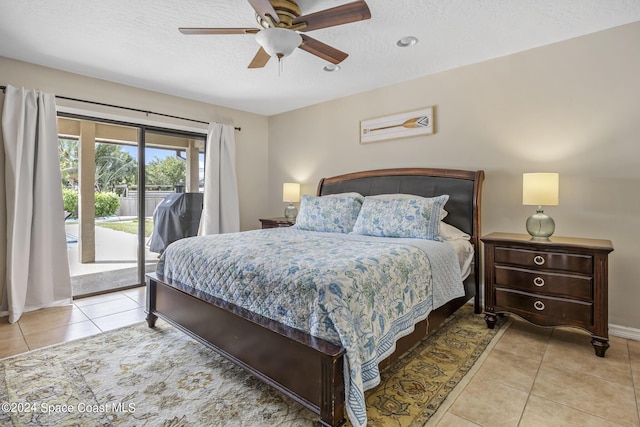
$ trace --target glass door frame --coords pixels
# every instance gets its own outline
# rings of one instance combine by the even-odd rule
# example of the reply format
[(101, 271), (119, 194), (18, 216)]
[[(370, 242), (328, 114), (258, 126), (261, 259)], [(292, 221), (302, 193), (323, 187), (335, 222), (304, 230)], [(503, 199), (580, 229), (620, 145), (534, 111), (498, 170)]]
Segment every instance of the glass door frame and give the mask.
[(146, 134), (149, 132), (168, 136), (185, 137), (195, 139), (204, 139), (206, 143), (207, 131), (203, 129), (201, 133), (193, 131), (181, 130), (137, 123), (120, 120), (109, 119), (80, 114), (62, 112), (59, 111), (56, 116), (60, 117), (123, 126), (134, 128), (138, 129), (138, 144), (137, 148), (138, 156), (138, 210), (137, 214), (138, 224), (138, 254), (137, 259), (138, 283), (129, 287), (137, 287), (145, 284), (145, 272), (146, 258), (145, 252), (146, 242), (145, 230), (146, 164), (145, 152), (146, 146)]

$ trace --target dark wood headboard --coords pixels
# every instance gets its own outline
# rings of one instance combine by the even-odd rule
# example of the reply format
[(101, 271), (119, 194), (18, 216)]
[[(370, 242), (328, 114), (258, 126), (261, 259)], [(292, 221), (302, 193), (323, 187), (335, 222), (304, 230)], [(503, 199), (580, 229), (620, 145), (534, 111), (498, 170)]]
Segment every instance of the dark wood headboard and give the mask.
[(481, 191), (485, 173), (481, 170), (473, 171), (446, 169), (424, 168), (397, 168), (357, 172), (320, 179), (317, 191), (318, 196), (347, 192), (358, 192), (364, 196), (399, 193), (410, 194), (426, 197), (433, 197), (446, 194), (450, 197), (444, 208), (449, 213), (443, 221), (469, 234), (475, 250), (474, 261), (474, 279), (477, 294), (479, 290), (479, 246), (481, 215)]
[(365, 196), (384, 194), (400, 193), (411, 194), (426, 197), (433, 197), (446, 194), (450, 196), (445, 208), (448, 214), (444, 221), (473, 236), (479, 237), (480, 231), (480, 202), (482, 183), (484, 176), (484, 171), (471, 171), (444, 169), (414, 168), (389, 169), (358, 172), (321, 179), (316, 194), (321, 195), (333, 194), (345, 192), (357, 192)]

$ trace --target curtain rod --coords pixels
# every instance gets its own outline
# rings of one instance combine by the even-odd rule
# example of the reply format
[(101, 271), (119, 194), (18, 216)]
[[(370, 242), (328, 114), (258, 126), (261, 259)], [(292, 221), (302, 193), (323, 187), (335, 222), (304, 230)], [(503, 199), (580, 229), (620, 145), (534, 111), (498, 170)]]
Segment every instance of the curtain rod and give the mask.
[[(151, 114), (155, 115), (198, 123), (205, 124), (209, 122), (172, 115), (145, 110), (128, 107), (126, 107), (110, 104), (68, 97), (55, 95), (57, 99), (58, 98), (71, 101), (87, 103), (102, 106), (121, 109), (143, 113), (147, 114), (147, 115)], [(2, 85), (0, 89), (4, 93), (6, 93), (6, 86)], [(241, 127), (233, 127), (237, 131), (241, 131)]]

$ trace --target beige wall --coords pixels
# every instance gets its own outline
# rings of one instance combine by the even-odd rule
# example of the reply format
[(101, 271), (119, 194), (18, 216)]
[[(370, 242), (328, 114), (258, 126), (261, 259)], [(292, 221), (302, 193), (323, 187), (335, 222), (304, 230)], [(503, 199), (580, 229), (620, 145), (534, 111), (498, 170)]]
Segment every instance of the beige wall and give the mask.
[[(640, 22), (595, 34), (286, 113), (266, 117), (63, 72), (0, 57), (0, 83), (35, 88), (56, 94), (155, 111), (201, 120), (232, 123), (243, 128), (237, 135), (237, 168), (242, 229), (258, 228), (258, 217), (282, 215), (285, 205), (281, 200), (281, 182), (299, 181), (305, 194), (313, 194), (320, 177), (366, 169), (417, 166), (486, 170), (483, 203), (483, 232), (500, 231), (524, 232), (524, 222), (534, 209), (521, 205), (521, 173), (536, 171), (556, 171), (561, 174), (560, 206), (545, 209), (557, 222), (556, 234), (611, 239), (616, 250), (610, 256), (610, 323), (640, 329), (637, 306), (640, 301), (640, 263), (634, 249), (640, 223), (640, 151), (636, 128), (639, 116), (640, 76)], [(358, 145), (359, 120), (435, 105), (437, 134), (425, 137)]]
[[(82, 99), (146, 110), (204, 121), (215, 121), (223, 123), (231, 123), (242, 128), (241, 132), (236, 132), (236, 163), (240, 202), (240, 225), (243, 230), (256, 228), (260, 226), (258, 218), (267, 214), (267, 181), (268, 169), (265, 160), (268, 154), (268, 119), (263, 116), (131, 87), (0, 57), (0, 84), (41, 90), (62, 96)], [(77, 108), (95, 109), (133, 118), (147, 118), (141, 115), (123, 110), (103, 109), (86, 104), (58, 101)], [(154, 121), (179, 124), (185, 126), (204, 126), (187, 122), (168, 119), (157, 116), (149, 116)]]
[[(611, 239), (616, 250), (610, 256), (609, 323), (632, 328), (640, 328), (640, 260), (636, 249), (640, 227), (640, 150), (638, 126), (640, 122), (640, 22), (473, 65), (274, 116), (269, 118), (269, 213), (282, 216), (281, 184), (288, 181), (301, 181), (303, 194), (313, 194), (320, 177), (367, 169), (415, 166), (485, 170), (482, 231), (526, 232), (523, 223), (535, 208), (521, 205), (522, 172), (555, 171), (560, 173), (560, 205), (544, 210), (556, 220), (556, 235)], [(437, 134), (429, 136), (358, 145), (359, 121), (414, 109), (435, 105)]]

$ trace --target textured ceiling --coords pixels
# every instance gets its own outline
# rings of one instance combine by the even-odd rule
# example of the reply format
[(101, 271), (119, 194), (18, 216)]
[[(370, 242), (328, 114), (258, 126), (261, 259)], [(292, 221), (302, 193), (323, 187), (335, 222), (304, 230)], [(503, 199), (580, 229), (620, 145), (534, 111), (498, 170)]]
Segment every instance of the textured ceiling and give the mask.
[[(256, 27), (255, 14), (247, 0), (0, 0), (0, 55), (15, 59), (151, 90), (265, 115), (271, 115), (387, 85), (521, 51), (640, 20), (640, 0), (452, 0), (367, 0), (372, 16), (370, 20), (313, 31), (308, 35), (350, 54), (337, 73), (323, 72), (324, 61), (300, 49), (284, 60), (281, 74), (273, 58), (263, 69), (247, 69), (259, 46), (252, 35), (225, 35), (187, 36), (179, 33), (177, 27)], [(298, 0), (304, 14), (347, 3), (352, 0)], [(417, 37), (420, 43), (410, 48), (396, 48), (395, 41), (409, 35)]]

